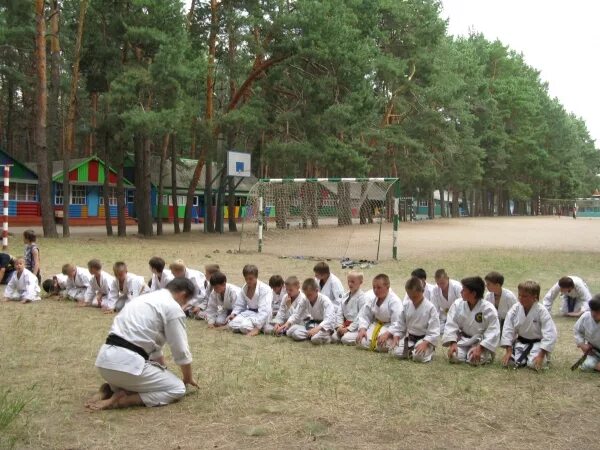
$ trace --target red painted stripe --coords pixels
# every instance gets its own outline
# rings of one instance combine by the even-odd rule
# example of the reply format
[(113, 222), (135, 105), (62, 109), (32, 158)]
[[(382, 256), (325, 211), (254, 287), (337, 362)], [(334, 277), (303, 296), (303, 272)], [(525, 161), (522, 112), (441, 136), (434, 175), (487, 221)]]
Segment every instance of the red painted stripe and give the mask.
[(99, 166), (98, 161), (93, 160), (89, 162), (88, 169), (88, 181), (93, 182), (97, 182), (98, 180), (98, 176)]
[(115, 173), (109, 172), (109, 183), (112, 184), (116, 184), (117, 182), (117, 177)]
[(69, 173), (69, 180), (72, 181), (78, 181), (77, 176), (78, 178), (78, 174), (77, 169), (75, 169), (70, 172)]

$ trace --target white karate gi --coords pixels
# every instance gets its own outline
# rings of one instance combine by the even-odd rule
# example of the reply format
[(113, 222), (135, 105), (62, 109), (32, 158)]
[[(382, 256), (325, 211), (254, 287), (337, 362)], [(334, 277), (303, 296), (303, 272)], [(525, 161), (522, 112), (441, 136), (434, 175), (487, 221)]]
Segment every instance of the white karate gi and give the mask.
[(265, 283), (258, 281), (252, 298), (248, 298), (247, 293), (248, 289), (247, 284), (243, 286), (233, 309), (234, 318), (230, 321), (228, 325), (232, 331), (246, 334), (256, 328), (262, 329), (265, 325), (271, 316), (272, 298), (272, 289)]
[(107, 301), (106, 308), (113, 309), (118, 313), (128, 303), (141, 295), (149, 292), (149, 288), (142, 276), (139, 276), (132, 273), (127, 273), (126, 278), (123, 284), (123, 288), (120, 287), (119, 280), (115, 278)]
[[(393, 323), (390, 330), (394, 336), (400, 338), (399, 344), (393, 351), (394, 356), (402, 359), (409, 358), (419, 362), (427, 362), (431, 361), (440, 333), (439, 315), (434, 305), (428, 300), (424, 298), (416, 309), (411, 299), (403, 301), (403, 307), (397, 322)], [(425, 341), (431, 344), (426, 352), (422, 354), (414, 354), (413, 350), (415, 346), (420, 344)]]
[(338, 277), (331, 273), (330, 273), (328, 278), (326, 282), (321, 286), (321, 282), (315, 278), (319, 287), (319, 292), (328, 297), (332, 301), (335, 306), (338, 306), (343, 298), (345, 293), (345, 290), (342, 283)]
[(86, 292), (90, 285), (92, 275), (90, 273), (86, 268), (76, 267), (76, 272), (74, 277), (68, 276), (65, 292), (67, 298), (81, 302), (86, 300)]
[[(114, 292), (112, 295), (111, 292), (115, 287), (115, 277), (104, 271), (101, 271), (99, 282), (94, 274), (91, 277), (90, 284), (87, 289), (85, 295), (85, 303), (94, 306), (104, 306), (109, 302), (109, 298), (114, 297)], [(97, 303), (99, 296), (101, 305)]]
[[(497, 309), (499, 319), (501, 324), (505, 321), (508, 312), (514, 304), (518, 303), (518, 300), (513, 292), (505, 288), (502, 288), (501, 296), (498, 302)], [(488, 292), (483, 298), (488, 301), (495, 306), (495, 296), (493, 292)]]
[(434, 286), (430, 300), (439, 312), (440, 331), (443, 335), (448, 312), (455, 301), (461, 299), (462, 284), (456, 280), (450, 279), (448, 289), (448, 298), (444, 297), (441, 289), (436, 285)]
[[(376, 337), (391, 330), (391, 325), (399, 320), (399, 316), (402, 310), (402, 303), (398, 296), (390, 290), (387, 296), (379, 306), (377, 304), (378, 300), (376, 297), (368, 298), (365, 304), (361, 310), (358, 317), (358, 330), (354, 332), (348, 332), (342, 337), (341, 342), (346, 345), (355, 345), (359, 330), (362, 329), (367, 329), (367, 335), (359, 344), (360, 348), (371, 349), (371, 342), (375, 329), (380, 322), (382, 326)], [(389, 352), (389, 342), (382, 345), (377, 344), (373, 350), (380, 352)]]
[(279, 294), (276, 294), (273, 290), (272, 297), (272, 316), (274, 319), (279, 310), (281, 302), (286, 295), (286, 293), (285, 288), (282, 288)]
[(274, 319), (273, 319), (263, 327), (263, 334), (273, 334), (275, 325), (282, 325), (286, 324), (292, 315), (297, 311), (299, 306), (302, 302), (301, 303), (301, 299), (305, 297), (303, 293), (299, 292), (295, 299), (291, 299), (291, 297), (287, 293), (280, 303), (278, 312)]
[[(318, 293), (316, 301), (313, 305), (305, 296), (299, 302), (296, 310), (288, 322), (292, 325), (287, 331), (287, 336), (296, 341), (310, 340), (312, 344), (326, 344), (330, 343), (331, 335), (334, 329), (336, 318), (336, 309), (332, 301), (322, 293)], [(306, 317), (310, 317), (312, 321), (317, 322), (316, 326), (322, 327), (314, 336), (310, 337), (309, 336), (305, 320)]]
[(450, 308), (442, 341), (444, 346), (448, 346), (453, 342), (457, 342), (458, 350), (450, 362), (466, 362), (471, 363), (471, 352), (476, 345), (481, 345), (483, 349), (481, 356), (480, 365), (492, 361), (500, 339), (500, 327), (497, 312), (495, 306), (483, 299), (477, 302), (476, 306), (471, 310), (467, 301), (459, 299)]
[(189, 301), (187, 306), (195, 307), (199, 307), (202, 311), (206, 310), (208, 302), (207, 291), (209, 284), (205, 276), (202, 272), (187, 268), (184, 276), (193, 283), (194, 287), (194, 293), (193, 297)]
[(4, 295), (8, 300), (19, 301), (25, 300), (30, 301), (37, 301), (41, 300), (40, 293), (40, 289), (37, 277), (32, 272), (27, 269), (23, 269), (23, 272), (19, 275), (16, 269), (11, 276), (5, 289)]
[[(531, 368), (534, 368), (533, 362), (534, 358), (538, 356), (540, 350), (545, 350), (548, 354), (552, 352), (558, 337), (556, 327), (549, 312), (538, 302), (535, 302), (527, 315), (521, 303), (517, 303), (510, 308), (505, 320), (500, 345), (503, 347), (513, 346), (513, 352), (512, 359), (518, 366), (522, 366), (526, 365)], [(532, 343), (531, 349), (528, 355), (524, 357), (524, 353), (531, 344), (518, 339), (539, 340), (539, 342)], [(547, 355), (544, 359), (544, 366), (548, 361)]]
[(166, 288), (167, 284), (175, 278), (170, 270), (164, 269), (159, 277), (156, 273), (153, 272), (151, 280), (150, 291), (154, 291)]
[(569, 298), (574, 305), (572, 312), (586, 311), (590, 309), (588, 303), (592, 298), (592, 295), (587, 285), (580, 277), (574, 276), (567, 276), (574, 281), (574, 288), (567, 294), (561, 294), (560, 289), (560, 287), (557, 282), (546, 294), (543, 299), (543, 304), (550, 313), (551, 311), (553, 303), (558, 295), (561, 295), (560, 314), (565, 315), (569, 312)]
[(95, 365), (114, 393), (120, 390), (139, 393), (144, 405), (149, 407), (169, 404), (184, 396), (186, 389), (182, 380), (164, 367), (153, 361), (161, 357), (163, 344), (168, 343), (175, 363), (179, 365), (191, 364), (192, 360), (187, 338), (184, 312), (168, 290), (162, 289), (139, 297), (135, 302), (131, 302), (115, 317), (110, 332), (143, 349), (149, 356), (148, 362), (136, 352), (117, 346), (104, 344), (99, 351)]
[[(426, 283), (424, 289), (424, 298), (432, 302), (433, 297), (436, 286), (435, 284)], [(402, 301), (406, 301), (410, 299), (406, 293)]]
[(58, 285), (60, 291), (58, 292), (63, 295), (64, 295), (64, 291), (66, 288), (68, 280), (68, 276), (61, 273), (53, 276), (53, 278), (56, 278)]
[(576, 344), (581, 344), (586, 343), (591, 344), (594, 348), (591, 354), (587, 356), (583, 364), (580, 366), (581, 370), (588, 371), (593, 371), (600, 362), (600, 322), (596, 322), (591, 315), (591, 311), (587, 311), (579, 317), (574, 327), (574, 335)]
[(240, 294), (241, 290), (237, 285), (226, 283), (225, 291), (222, 295), (217, 293), (213, 289), (210, 293), (206, 312), (206, 320), (209, 325), (222, 326), (226, 324), (226, 319), (232, 312), (235, 304)]
[[(361, 290), (357, 290), (352, 296), (350, 292), (345, 293), (340, 305), (336, 310), (336, 318), (335, 329), (343, 326), (345, 322), (352, 322), (348, 325), (346, 333), (351, 333), (358, 330), (358, 316), (367, 299), (367, 295)], [(337, 343), (341, 342), (341, 339), (335, 331), (331, 337), (332, 343)]]

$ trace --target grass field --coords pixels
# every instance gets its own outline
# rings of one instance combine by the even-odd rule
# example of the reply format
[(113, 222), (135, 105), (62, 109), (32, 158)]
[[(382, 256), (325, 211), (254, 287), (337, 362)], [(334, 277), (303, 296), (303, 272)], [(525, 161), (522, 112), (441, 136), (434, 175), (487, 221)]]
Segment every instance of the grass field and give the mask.
[[(274, 337), (247, 338), (224, 331), (208, 330), (203, 322), (187, 322), (196, 375), (203, 389), (190, 392), (181, 402), (164, 408), (86, 413), (82, 404), (102, 382), (94, 367), (95, 357), (113, 319), (90, 309), (79, 309), (67, 302), (43, 301), (35, 305), (0, 304), (0, 447), (13, 445), (17, 448), (134, 448), (179, 449), (210, 448), (543, 448), (600, 448), (596, 431), (600, 408), (600, 375), (573, 373), (568, 368), (580, 356), (572, 341), (572, 319), (556, 318), (560, 336), (550, 369), (544, 372), (505, 370), (498, 365), (476, 368), (448, 365), (444, 351), (439, 351), (431, 364), (422, 365), (394, 360), (386, 356), (339, 346), (318, 347)], [(386, 261), (365, 271), (368, 279), (380, 271), (390, 274), (394, 290), (399, 292), (411, 270), (420, 265), (430, 273), (442, 266), (455, 278), (497, 270), (506, 274), (506, 286), (514, 290), (518, 282), (531, 277), (541, 282), (543, 292), (563, 274), (577, 274), (585, 278), (593, 292), (600, 292), (600, 260), (599, 221), (516, 218), (512, 219), (467, 219), (430, 222), (401, 226), (401, 261)], [(238, 246), (236, 235), (207, 236), (200, 233), (143, 240), (136, 237), (107, 239), (89, 229), (68, 240), (41, 240), (43, 274), (55, 273), (66, 260), (83, 265), (92, 257), (99, 257), (109, 266), (118, 258), (129, 262), (130, 271), (148, 276), (147, 260), (156, 253), (168, 260), (181, 257), (194, 267), (217, 261), (235, 284), (241, 282), (241, 267), (249, 261), (258, 264), (264, 279), (273, 274), (311, 276), (312, 261), (271, 256), (226, 253)], [(15, 421), (2, 430), (3, 413), (7, 402), (28, 402)], [(332, 260), (332, 270), (343, 275), (338, 263)], [(20, 251), (20, 245), (13, 244), (13, 253)]]

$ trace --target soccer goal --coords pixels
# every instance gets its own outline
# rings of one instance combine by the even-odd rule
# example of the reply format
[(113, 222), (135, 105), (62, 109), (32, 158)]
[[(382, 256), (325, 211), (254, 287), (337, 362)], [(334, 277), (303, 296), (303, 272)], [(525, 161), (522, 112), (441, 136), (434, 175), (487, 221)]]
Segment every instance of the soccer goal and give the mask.
[(395, 178), (308, 178), (304, 179), (261, 179), (251, 189), (247, 200), (240, 244), (240, 252), (263, 252), (293, 258), (326, 258), (376, 261), (383, 258), (397, 258), (397, 234), (399, 219), (399, 180)]

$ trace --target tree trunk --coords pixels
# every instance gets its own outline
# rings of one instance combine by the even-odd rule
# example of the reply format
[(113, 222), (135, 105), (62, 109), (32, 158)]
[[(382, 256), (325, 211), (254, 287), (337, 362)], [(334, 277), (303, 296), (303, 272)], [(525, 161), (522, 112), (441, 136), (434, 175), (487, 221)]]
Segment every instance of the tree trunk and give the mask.
[(90, 95), (91, 110), (90, 131), (88, 139), (87, 152), (87, 156), (95, 155), (96, 143), (97, 117), (98, 109), (98, 104), (99, 92), (92, 92)]
[(110, 200), (110, 194), (109, 196), (110, 186), (110, 176), (109, 147), (110, 137), (108, 132), (104, 132), (104, 149), (102, 157), (104, 164), (104, 171), (103, 194), (104, 204), (105, 208), (104, 213), (107, 236), (113, 236), (112, 220)]
[(275, 202), (275, 223), (277, 229), (286, 229), (288, 224), (287, 223), (287, 219), (288, 205), (286, 205), (286, 199), (287, 197), (285, 190), (287, 186), (283, 183), (272, 184), (273, 193)]
[[(169, 145), (170, 136), (169, 132), (163, 136), (162, 148), (161, 151), (159, 167), (159, 182), (158, 191), (157, 208), (156, 217), (157, 231), (157, 235), (163, 235), (163, 219), (162, 215), (163, 203), (163, 195), (164, 185), (163, 180), (164, 168), (165, 162), (167, 158), (167, 154)], [(176, 215), (178, 211), (174, 210), (174, 215)], [(167, 212), (168, 210), (168, 201), (167, 203)], [(168, 212), (167, 215), (168, 218)]]
[(214, 214), (212, 206), (213, 201), (212, 198), (212, 161), (208, 160), (205, 167), (205, 187), (204, 192), (205, 214), (205, 226), (204, 228), (206, 232), (212, 233), (215, 231), (214, 224)]
[(447, 217), (447, 213), (445, 197), (445, 192), (442, 187), (439, 189), (440, 195), (441, 218), (445, 218)]
[(463, 191), (463, 206), (464, 212), (466, 216), (470, 216), (471, 214), (471, 209), (469, 203), (469, 198), (467, 190)]
[(54, 216), (54, 211), (52, 205), (50, 172), (46, 133), (47, 113), (47, 86), (46, 63), (46, 27), (44, 5), (44, 0), (35, 0), (35, 13), (36, 27), (35, 42), (36, 80), (36, 93), (37, 99), (35, 107), (35, 116), (34, 143), (36, 154), (39, 191), (39, 200), (41, 207), (43, 231), (45, 237), (53, 238), (58, 237)]
[(136, 206), (138, 221), (138, 234), (148, 237), (153, 235), (153, 224), (152, 217), (150, 167), (151, 143), (149, 138), (138, 133), (134, 138), (134, 144), (136, 155), (136, 168), (138, 172), (136, 175), (136, 198), (137, 202)]
[(51, 32), (50, 43), (51, 57), (50, 61), (51, 65), (50, 74), (51, 72), (50, 94), (48, 99), (49, 127), (50, 125), (49, 142), (49, 149), (50, 161), (58, 157), (61, 139), (61, 116), (59, 108), (61, 60), (59, 34), (60, 8), (58, 0), (52, 0), (52, 4), (50, 24)]
[(337, 208), (338, 222), (338, 226), (345, 226), (352, 225), (351, 197), (350, 186), (348, 183), (340, 182), (338, 185), (338, 201)]
[(429, 194), (428, 201), (428, 218), (432, 220), (435, 219), (435, 200), (433, 191), (432, 190)]
[[(235, 214), (236, 199), (235, 192), (235, 181), (234, 177), (228, 177), (228, 189), (229, 193), (228, 198), (228, 227), (230, 232), (237, 232), (237, 224)], [(241, 215), (241, 209), (240, 211), (240, 217)]]
[[(124, 152), (122, 151), (116, 152), (119, 156), (117, 166), (117, 185), (116, 189), (118, 218), (117, 227), (117, 233), (119, 237), (124, 237), (127, 235), (126, 226), (126, 217), (125, 212), (127, 207), (124, 184)], [(134, 196), (137, 200), (137, 191)]]
[(177, 234), (181, 233), (178, 213), (177, 188), (177, 162), (176, 147), (175, 143), (176, 135), (174, 134), (171, 140), (171, 178), (172, 200), (173, 207), (174, 213), (174, 233)]

